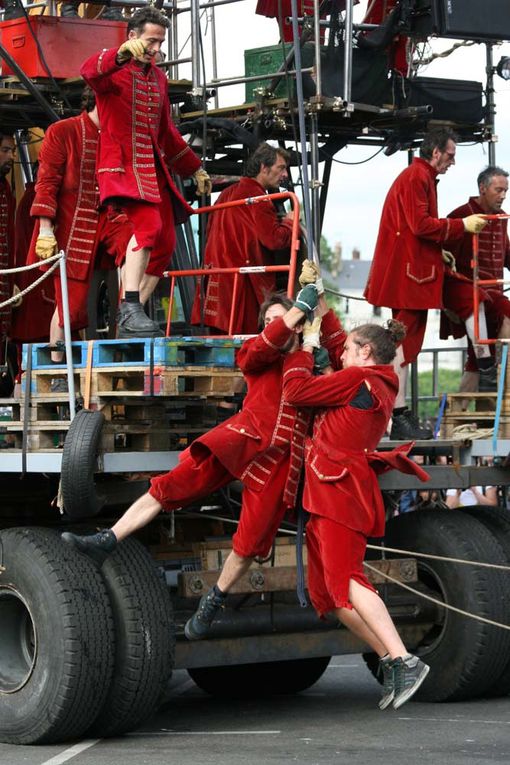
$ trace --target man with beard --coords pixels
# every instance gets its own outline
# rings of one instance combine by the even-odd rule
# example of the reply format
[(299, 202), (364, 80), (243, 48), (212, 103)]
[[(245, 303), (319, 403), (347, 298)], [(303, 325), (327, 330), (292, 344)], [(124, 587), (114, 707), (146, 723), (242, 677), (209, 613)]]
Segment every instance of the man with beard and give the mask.
[[(290, 248), (293, 214), (289, 212), (280, 220), (272, 203), (263, 202), (231, 208), (226, 208), (210, 214), (208, 224), (204, 263), (205, 268), (256, 267), (275, 265), (274, 252)], [(216, 202), (218, 204), (259, 196), (276, 191), (288, 176), (289, 154), (284, 150), (262, 142), (248, 160), (244, 176), (221, 193)], [(205, 325), (220, 333), (228, 333), (234, 289), (234, 274), (213, 274), (207, 277), (202, 311), (201, 290), (198, 284), (192, 316), (192, 323)], [(240, 276), (236, 296), (232, 334), (254, 334), (257, 330), (259, 309), (266, 297), (276, 289), (275, 273), (256, 272)]]
[[(508, 190), (508, 172), (497, 166), (488, 166), (477, 177), (478, 196), (470, 197), (468, 202), (452, 211), (448, 217), (453, 218), (462, 218), (474, 214), (504, 214), (503, 206)], [(478, 258), (480, 279), (503, 279), (503, 270), (510, 267), (510, 243), (507, 231), (507, 219), (489, 220), (487, 225), (479, 235), (479, 251)], [(487, 320), (488, 336), (492, 338), (501, 337), (510, 339), (510, 301), (504, 296), (502, 285), (487, 286), (483, 287), (489, 298), (485, 305)], [(457, 271), (470, 279), (473, 278), (472, 258), (473, 250), (473, 234), (465, 233), (463, 239), (451, 248), (456, 261)], [(478, 389), (479, 375), (474, 348), (468, 337), (468, 355), (460, 391), (474, 391)], [(463, 336), (463, 325), (456, 325), (459, 331), (453, 336)], [(494, 359), (495, 346), (491, 345), (491, 354)]]
[(216, 613), (224, 605), (227, 593), (248, 569), (256, 556), (267, 557), (279, 526), (287, 510), (294, 506), (303, 460), (303, 446), (310, 419), (309, 411), (289, 406), (282, 397), (283, 367), (285, 355), (299, 344), (300, 325), (304, 317), (317, 306), (318, 294), (316, 285), (308, 285), (299, 292), (294, 305), (285, 297), (275, 294), (262, 305), (260, 313), (261, 333), (245, 342), (238, 352), (237, 363), (245, 376), (247, 392), (241, 411), (194, 441), (182, 454), (178, 465), (170, 472), (152, 479), (149, 491), (136, 501), (112, 528), (89, 536), (78, 536), (66, 531), (62, 536), (63, 540), (99, 563), (125, 538), (150, 522), (162, 511), (170, 512), (198, 501), (236, 479), (243, 482), (242, 505), (239, 525), (233, 537), (233, 549), (225, 562), (216, 585), (202, 597), (197, 612), (186, 624), (185, 633), (190, 640), (206, 638)]

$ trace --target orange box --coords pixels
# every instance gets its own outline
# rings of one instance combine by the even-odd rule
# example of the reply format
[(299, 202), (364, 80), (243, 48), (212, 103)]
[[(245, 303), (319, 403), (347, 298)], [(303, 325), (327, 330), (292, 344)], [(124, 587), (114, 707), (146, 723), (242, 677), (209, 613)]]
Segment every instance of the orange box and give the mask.
[[(78, 77), (81, 64), (90, 56), (104, 48), (118, 47), (127, 37), (127, 23), (123, 21), (106, 21), (77, 18), (64, 18), (52, 16), (37, 16), (31, 15), (29, 23), (25, 17), (0, 22), (0, 42), (30, 78), (48, 78), (48, 73), (42, 61), (36, 39), (42, 51), (44, 58), (53, 77), (59, 79)], [(14, 74), (4, 61), (2, 65), (2, 76)]]

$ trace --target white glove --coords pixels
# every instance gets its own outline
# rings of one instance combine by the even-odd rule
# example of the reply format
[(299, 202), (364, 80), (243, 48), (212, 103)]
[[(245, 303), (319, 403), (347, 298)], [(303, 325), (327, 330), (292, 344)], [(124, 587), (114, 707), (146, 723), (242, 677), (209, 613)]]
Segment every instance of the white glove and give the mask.
[(466, 232), (473, 234), (478, 234), (484, 229), (488, 222), (488, 220), (481, 215), (475, 214), (463, 218), (463, 222), (464, 226)]
[(456, 272), (456, 261), (454, 255), (450, 252), (446, 250), (442, 250), (442, 258), (444, 263), (454, 272)]
[(308, 259), (305, 259), (302, 265), (302, 269), (299, 278), (299, 283), (301, 287), (305, 286), (312, 283), (316, 285), (319, 296), (324, 294), (323, 282), (320, 269), (318, 265)]
[(119, 48), (117, 52), (116, 59), (118, 64), (124, 63), (133, 58), (137, 60), (142, 60), (144, 55), (146, 54), (146, 48), (142, 40), (138, 38), (130, 38), (123, 43)]
[(312, 321), (306, 320), (303, 326), (303, 346), (306, 346), (316, 348), (320, 348), (320, 339), (321, 317), (315, 317)]
[(197, 196), (206, 195), (210, 195), (212, 191), (212, 183), (211, 179), (209, 175), (203, 168), (199, 168), (192, 176), (197, 184)]

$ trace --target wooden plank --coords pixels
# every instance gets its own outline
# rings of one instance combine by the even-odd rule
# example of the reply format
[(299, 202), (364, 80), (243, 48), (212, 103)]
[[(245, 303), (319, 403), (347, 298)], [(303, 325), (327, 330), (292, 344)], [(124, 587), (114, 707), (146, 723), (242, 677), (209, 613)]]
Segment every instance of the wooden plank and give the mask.
[[(269, 568), (259, 566), (254, 567), (239, 580), (229, 592), (233, 594), (244, 594), (260, 592), (277, 592), (292, 591), (296, 589), (296, 583), (297, 571), (295, 566), (283, 566)], [(379, 572), (366, 571), (367, 578), (373, 585), (387, 583), (383, 573), (390, 575), (394, 579), (408, 583), (417, 581), (417, 565), (414, 559), (396, 559), (394, 560), (380, 560), (368, 562)], [(218, 576), (218, 571), (201, 571), (179, 573), (178, 582), (179, 596), (187, 598), (196, 598), (201, 596), (216, 583)]]

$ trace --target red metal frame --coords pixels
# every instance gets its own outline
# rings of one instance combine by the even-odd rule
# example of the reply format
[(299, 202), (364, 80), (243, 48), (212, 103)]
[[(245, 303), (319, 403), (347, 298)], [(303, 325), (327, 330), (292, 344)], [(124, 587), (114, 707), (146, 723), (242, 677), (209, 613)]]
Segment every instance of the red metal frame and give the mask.
[[(474, 328), (475, 342), (480, 345), (487, 345), (496, 344), (502, 338), (490, 339), (480, 339), (479, 334), (479, 308), (480, 302), (479, 291), (479, 287), (484, 285), (489, 286), (501, 285), (510, 283), (508, 280), (500, 279), (478, 279), (479, 269), (479, 264), (478, 260), (479, 254), (479, 234), (473, 234), (473, 257), (471, 264), (473, 271), (473, 298), (474, 320)], [(481, 216), (488, 220), (510, 219), (510, 215), (506, 214), (485, 214)], [(510, 340), (510, 338), (504, 340)]]
[(288, 272), (287, 294), (290, 299), (293, 295), (293, 287), (296, 275), (297, 254), (299, 249), (299, 200), (293, 192), (279, 192), (204, 207), (193, 210), (194, 214), (214, 213), (219, 210), (253, 204), (270, 203), (274, 200), (285, 199), (291, 199), (294, 214), (292, 228), (289, 264), (277, 266), (260, 266), (232, 268), (213, 268), (191, 269), (165, 272), (165, 276), (169, 277), (171, 281), (166, 332), (166, 336), (170, 335), (171, 320), (176, 278), (194, 276), (194, 277), (215, 274), (234, 274), (234, 281), (233, 296), (229, 322), (229, 333), (217, 337), (232, 337), (232, 330), (234, 319), (234, 310), (238, 289), (239, 275), (250, 273), (265, 273)]

